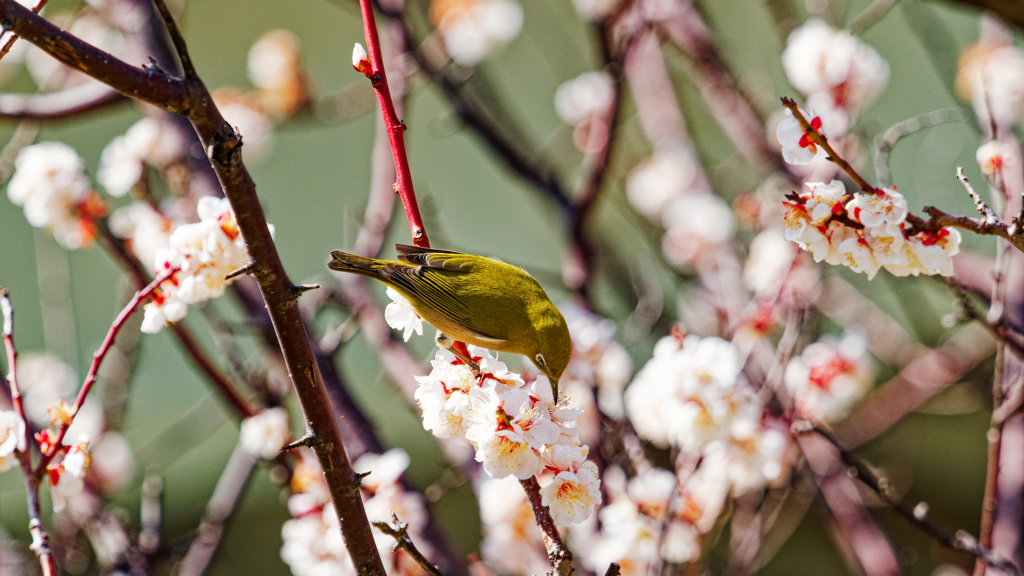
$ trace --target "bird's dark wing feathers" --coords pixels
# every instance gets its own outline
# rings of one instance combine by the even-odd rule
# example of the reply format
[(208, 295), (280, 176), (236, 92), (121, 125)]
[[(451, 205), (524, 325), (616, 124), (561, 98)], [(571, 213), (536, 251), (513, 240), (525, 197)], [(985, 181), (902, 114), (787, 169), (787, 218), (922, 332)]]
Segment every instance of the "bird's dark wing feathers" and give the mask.
[(464, 254), (452, 251), (438, 249), (396, 244), (399, 260), (405, 263), (418, 266), (441, 269), (453, 272), (468, 272), (472, 268), (471, 257)]
[(429, 268), (418, 266), (395, 266), (388, 266), (382, 270), (382, 275), (407, 291), (419, 297), (434, 309), (462, 325), (469, 325), (469, 312), (464, 305), (455, 295), (453, 290), (444, 275), (434, 272)]

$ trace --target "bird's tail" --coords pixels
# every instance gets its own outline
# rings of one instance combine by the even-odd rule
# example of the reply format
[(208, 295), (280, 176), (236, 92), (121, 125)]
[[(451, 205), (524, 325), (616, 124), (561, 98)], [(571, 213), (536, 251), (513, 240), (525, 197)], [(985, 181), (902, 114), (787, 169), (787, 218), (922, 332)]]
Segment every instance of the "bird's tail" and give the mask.
[(388, 263), (384, 261), (337, 251), (331, 252), (332, 260), (328, 265), (330, 269), (338, 271), (354, 273), (366, 276), (380, 280), (381, 276), (380, 272)]

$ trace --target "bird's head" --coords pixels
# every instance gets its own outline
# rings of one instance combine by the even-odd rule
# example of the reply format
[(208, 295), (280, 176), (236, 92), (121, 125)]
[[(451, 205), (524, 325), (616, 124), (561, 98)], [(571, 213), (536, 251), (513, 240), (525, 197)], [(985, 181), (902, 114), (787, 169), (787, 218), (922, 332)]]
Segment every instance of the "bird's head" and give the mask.
[(558, 397), (558, 383), (570, 360), (572, 348), (571, 337), (565, 321), (560, 312), (552, 304), (550, 313), (545, 315), (544, 321), (535, 325), (536, 335), (536, 346), (530, 357), (539, 370), (549, 378), (556, 402)]

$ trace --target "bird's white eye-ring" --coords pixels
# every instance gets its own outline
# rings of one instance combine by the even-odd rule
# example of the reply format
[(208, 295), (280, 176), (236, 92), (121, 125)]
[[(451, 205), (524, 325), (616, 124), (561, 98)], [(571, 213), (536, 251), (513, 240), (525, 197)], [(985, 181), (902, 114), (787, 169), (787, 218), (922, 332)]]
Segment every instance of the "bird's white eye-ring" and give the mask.
[(547, 367), (546, 361), (543, 355), (539, 353), (535, 356), (535, 359), (538, 365), (542, 367)]

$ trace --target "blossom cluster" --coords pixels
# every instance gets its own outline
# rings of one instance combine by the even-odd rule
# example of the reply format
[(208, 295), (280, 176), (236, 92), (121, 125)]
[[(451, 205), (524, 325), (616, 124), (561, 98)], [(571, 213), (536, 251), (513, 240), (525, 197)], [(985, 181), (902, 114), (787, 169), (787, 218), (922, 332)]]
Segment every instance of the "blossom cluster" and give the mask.
[(15, 160), (15, 171), (7, 187), (7, 194), (13, 204), (23, 207), (26, 218), (30, 225), (51, 232), (58, 243), (69, 249), (77, 249), (88, 245), (97, 237), (95, 220), (106, 213), (106, 204), (92, 188), (89, 178), (85, 175), (83, 161), (74, 149), (60, 142), (43, 142), (22, 148)]
[(856, 272), (863, 272), (871, 280), (882, 266), (894, 276), (941, 275), (947, 276), (953, 273), (952, 257), (959, 252), (960, 234), (954, 229), (922, 230), (911, 233), (907, 224), (907, 203), (904, 197), (894, 189), (882, 189), (869, 193), (859, 192), (849, 195), (841, 181), (834, 180), (829, 183), (807, 183), (807, 192), (790, 194), (785, 202), (785, 237), (810, 252), (816, 261), (824, 261), (833, 265), (844, 265)]
[(522, 6), (514, 0), (433, 0), (430, 4), (430, 17), (433, 24), (440, 33), (447, 53), (458, 64), (469, 67), (475, 66), (516, 38), (521, 30), (524, 16)]
[(577, 149), (585, 153), (596, 153), (606, 140), (609, 128), (609, 114), (615, 102), (615, 84), (610, 74), (602, 70), (585, 72), (577, 77), (565, 81), (557, 89), (554, 98), (554, 105), (556, 113), (565, 123), (574, 127), (573, 142)]
[(838, 136), (846, 133), (855, 114), (875, 99), (888, 82), (890, 73), (888, 64), (872, 47), (862, 42), (844, 30), (836, 30), (820, 19), (812, 19), (790, 33), (782, 58), (782, 64), (790, 83), (806, 97), (809, 106), (819, 111), (829, 132)]
[(959, 59), (955, 85), (958, 95), (971, 103), (982, 126), (994, 123), (1004, 129), (1009, 128), (1024, 118), (1024, 51), (1013, 45), (1013, 35), (1005, 30), (992, 30), (988, 37), (984, 37), (964, 50)]
[(120, 197), (125, 195), (143, 180), (144, 170), (147, 165), (163, 169), (178, 159), (182, 152), (182, 142), (177, 132), (171, 127), (154, 118), (147, 117), (140, 120), (130, 127), (125, 134), (115, 137), (103, 150), (96, 176), (97, 180), (111, 196)]
[[(418, 386), (415, 397), (422, 411), (424, 428), (437, 437), (472, 446), (475, 456), (489, 476), (499, 479), (511, 476), (523, 480), (539, 475), (546, 484), (540, 489), (544, 505), (549, 506), (555, 523), (564, 525), (583, 521), (590, 516), (600, 499), (597, 467), (586, 459), (589, 447), (580, 443), (576, 421), (583, 411), (569, 407), (570, 398), (564, 394), (555, 401), (547, 376), (538, 376), (528, 385), (518, 373), (512, 372), (485, 349), (469, 346), (472, 359), (479, 364), (480, 372), (478, 376), (451, 352), (441, 349), (436, 352), (429, 376), (417, 377)], [(413, 330), (422, 331), (421, 321), (407, 300), (394, 290), (388, 290), (392, 300), (384, 314), (391, 328), (404, 330), (407, 339)]]
[[(295, 576), (319, 576), (325, 574), (355, 576), (356, 572), (342, 538), (338, 518), (320, 467), (315, 458), (307, 450), (296, 464), (291, 482), (293, 494), (288, 501), (288, 509), (292, 518), (283, 523), (281, 557)], [(368, 453), (361, 456), (352, 464), (355, 471), (370, 473), (361, 481), (361, 493), (368, 520), (391, 523), (392, 513), (408, 526), (408, 533), (420, 551), (429, 558), (432, 550), (422, 537), (422, 531), (427, 521), (426, 508), (419, 494), (405, 490), (400, 482), (401, 475), (409, 465), (409, 456), (400, 449), (392, 449), (380, 455)], [(372, 536), (388, 574), (410, 576), (422, 574), (422, 568), (403, 550), (393, 550), (394, 539), (374, 528)]]
[(176, 270), (168, 280), (164, 281), (144, 309), (143, 332), (158, 333), (166, 323), (181, 320), (187, 312), (187, 306), (220, 296), (231, 281), (225, 278), (231, 272), (247, 264), (247, 255), (234, 214), (227, 200), (211, 197), (202, 197), (197, 204), (198, 222), (179, 226), (169, 235), (169, 247), (157, 250), (154, 265), (156, 274)]
[(703, 189), (697, 183), (700, 168), (691, 155), (679, 148), (669, 147), (658, 151), (632, 169), (626, 181), (626, 198), (637, 212), (662, 225), (665, 231), (662, 241), (662, 252), (668, 262), (677, 268), (685, 270), (698, 265), (703, 259), (711, 257), (734, 237), (736, 226), (735, 216), (729, 206), (722, 198)]
[(866, 350), (866, 343), (859, 335), (847, 334), (840, 340), (829, 337), (806, 346), (801, 355), (790, 360), (785, 372), (785, 382), (787, 389), (795, 404), (794, 408), (798, 417), (818, 422), (833, 423), (845, 417), (850, 407), (867, 392), (874, 380), (874, 366)]
[(673, 447), (692, 454), (723, 453), (722, 462), (729, 483), (737, 494), (783, 479), (785, 471), (784, 453), (787, 446), (786, 438), (765, 413), (760, 399), (742, 377), (739, 351), (734, 344), (718, 337), (707, 337), (670, 335), (658, 340), (651, 360), (643, 367), (625, 393), (627, 415), (639, 436), (660, 447)]

